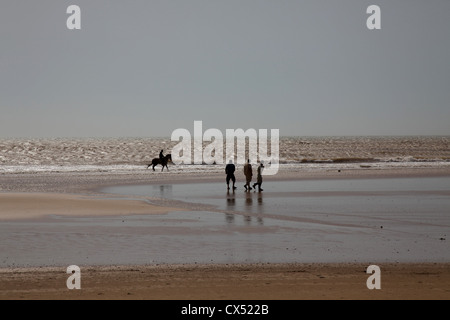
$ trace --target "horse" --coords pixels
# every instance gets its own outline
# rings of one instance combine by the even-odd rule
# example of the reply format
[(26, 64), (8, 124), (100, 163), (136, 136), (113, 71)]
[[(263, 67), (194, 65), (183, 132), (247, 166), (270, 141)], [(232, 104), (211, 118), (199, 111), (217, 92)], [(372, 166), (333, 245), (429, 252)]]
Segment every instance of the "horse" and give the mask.
[(154, 172), (155, 170), (155, 166), (159, 165), (160, 163), (162, 166), (162, 170), (163, 172), (165, 166), (169, 171), (167, 164), (170, 162), (172, 162), (171, 154), (167, 154), (167, 155), (162, 158), (163, 159), (158, 158), (154, 158), (152, 161), (152, 163), (147, 166), (147, 170), (151, 165)]

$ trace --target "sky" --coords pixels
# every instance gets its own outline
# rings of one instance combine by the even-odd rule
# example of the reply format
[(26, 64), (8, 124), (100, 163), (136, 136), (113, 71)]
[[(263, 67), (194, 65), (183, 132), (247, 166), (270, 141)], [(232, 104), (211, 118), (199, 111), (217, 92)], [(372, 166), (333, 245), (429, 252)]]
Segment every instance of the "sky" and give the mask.
[[(369, 0), (138, 0), (124, 1), (110, 0), (32, 1), (2, 0), (0, 6), (0, 138), (27, 137), (169, 137), (175, 129), (185, 128), (193, 132), (194, 121), (203, 121), (203, 129), (279, 129), (281, 136), (403, 135), (450, 135), (450, 0)], [(73, 3), (81, 8), (81, 30), (68, 30), (66, 23), (70, 15), (65, 12)], [(366, 23), (371, 14), (365, 12), (370, 5), (378, 5), (381, 10), (381, 30), (368, 30)]]

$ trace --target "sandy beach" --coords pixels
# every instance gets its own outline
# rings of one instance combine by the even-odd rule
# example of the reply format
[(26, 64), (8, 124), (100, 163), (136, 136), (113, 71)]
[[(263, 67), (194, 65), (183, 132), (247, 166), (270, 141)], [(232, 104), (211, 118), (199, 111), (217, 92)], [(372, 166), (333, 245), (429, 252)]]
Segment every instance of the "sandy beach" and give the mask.
[[(450, 263), (448, 255), (448, 234), (442, 233), (449, 226), (411, 220), (409, 229), (403, 229), (392, 217), (384, 221), (384, 231), (392, 234), (379, 234), (380, 226), (357, 225), (354, 215), (349, 220), (341, 214), (336, 215), (336, 219), (323, 217), (316, 221), (306, 216), (302, 220), (269, 214), (271, 199), (282, 199), (284, 191), (279, 191), (271, 198), (270, 192), (264, 193), (264, 212), (252, 205), (248, 212), (241, 208), (214, 207), (214, 197), (197, 201), (153, 197), (150, 192), (148, 196), (115, 194), (103, 191), (112, 186), (155, 186), (149, 191), (168, 192), (160, 186), (181, 185), (190, 187), (196, 183), (223, 183), (223, 177), (218, 175), (194, 179), (192, 175), (168, 174), (153, 175), (131, 174), (47, 174), (4, 174), (0, 176), (0, 225), (2, 229), (0, 281), (0, 299), (154, 299), (158, 300), (187, 299), (254, 299), (287, 300), (312, 299), (450, 299)], [(266, 186), (282, 181), (342, 181), (363, 179), (412, 178), (449, 177), (448, 169), (362, 170), (334, 172), (284, 173), (265, 179)], [(406, 248), (403, 244), (393, 248), (404, 248), (406, 254), (392, 252), (381, 260), (382, 251), (372, 259), (353, 253), (356, 259), (346, 258), (346, 237), (352, 244), (357, 238), (369, 242), (379, 236), (385, 241), (410, 243), (409, 235), (415, 226), (427, 228), (433, 236), (424, 244), (419, 243)], [(297, 239), (297, 245), (307, 238), (317, 255), (312, 255), (305, 249), (286, 243), (277, 263), (277, 254), (267, 262), (254, 262), (266, 256), (254, 254), (245, 262), (239, 252), (259, 252), (253, 241), (265, 247), (264, 238), (282, 243), (299, 232), (318, 232), (317, 224), (325, 234), (321, 236)], [(65, 283), (67, 279), (66, 266), (77, 263), (81, 268), (82, 290), (68, 290)], [(377, 264), (381, 270), (382, 290), (369, 290), (366, 285), (368, 265)], [(331, 249), (321, 248), (321, 243), (327, 243), (327, 233), (341, 237), (343, 244), (334, 248), (336, 252), (328, 258), (315, 259)], [(237, 241), (234, 258), (217, 255), (213, 246), (223, 241)], [(205, 247), (206, 255), (217, 259), (207, 262), (197, 251), (182, 243), (192, 240), (197, 241), (196, 245)], [(434, 197), (448, 197), (448, 187), (429, 192)], [(186, 259), (181, 257), (173, 263), (170, 253), (180, 250), (186, 250)], [(149, 256), (158, 256), (160, 260), (149, 260), (142, 249), (159, 245)], [(69, 251), (71, 247), (87, 249), (82, 260), (78, 259), (79, 251)], [(194, 220), (202, 220), (204, 211), (221, 215), (211, 215), (199, 225)], [(247, 203), (243, 191), (239, 191), (236, 202)], [(406, 249), (425, 254), (416, 259)], [(327, 199), (323, 195), (313, 194), (312, 198)], [(41, 256), (50, 252), (55, 256), (51, 258)], [(221, 201), (228, 200), (221, 191)], [(410, 190), (413, 197), (420, 191)], [(256, 192), (252, 197), (258, 203), (258, 197)], [(295, 250), (302, 250), (302, 255), (296, 255)], [(108, 241), (117, 241), (108, 248)], [(269, 245), (265, 250), (277, 250)], [(344, 261), (334, 261), (341, 255)], [(218, 220), (222, 215), (229, 221)], [(173, 233), (177, 241), (168, 237)], [(299, 193), (305, 198), (312, 195)]]
[(81, 268), (81, 290), (68, 290), (66, 286), (67, 275), (65, 268), (48, 268), (0, 270), (0, 299), (10, 300), (23, 299), (56, 299), (60, 300), (79, 299), (107, 300), (111, 299), (188, 300), (312, 300), (321, 299), (334, 300), (339, 299), (362, 300), (402, 299), (415, 300), (437, 299), (448, 300), (450, 295), (450, 264), (381, 264), (381, 290), (369, 290), (365, 284), (369, 276), (366, 272), (367, 264), (350, 263), (346, 264), (266, 264), (200, 265), (116, 266), (90, 267)]
[(109, 216), (133, 214), (162, 214), (183, 209), (158, 206), (152, 205), (143, 201), (116, 199), (102, 199), (63, 194), (41, 193), (6, 193), (0, 195), (0, 221), (8, 220), (35, 219), (44, 218), (51, 215), (83, 217), (84, 216), (100, 216), (105, 215)]

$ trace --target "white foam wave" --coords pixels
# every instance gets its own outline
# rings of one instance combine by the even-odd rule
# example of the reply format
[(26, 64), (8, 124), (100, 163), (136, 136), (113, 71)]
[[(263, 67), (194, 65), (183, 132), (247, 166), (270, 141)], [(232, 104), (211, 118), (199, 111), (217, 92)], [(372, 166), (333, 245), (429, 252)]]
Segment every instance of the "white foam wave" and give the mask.
[[(167, 155), (178, 142), (173, 142), (168, 138), (109, 138), (75, 139), (63, 138), (65, 139), (0, 139), (0, 173), (51, 172), (133, 172), (144, 170), (153, 158), (157, 158), (161, 148)], [(412, 167), (435, 167), (446, 166), (450, 163), (450, 137), (281, 137), (280, 142), (280, 170), (308, 170), (324, 168), (338, 169), (359, 167), (374, 168), (403, 166)], [(223, 167), (202, 165), (198, 166), (182, 165), (184, 166), (172, 166), (170, 170), (196, 173), (209, 172), (223, 172)]]
[[(16, 165), (14, 166), (0, 166), (0, 174), (41, 173), (136, 173), (149, 174), (153, 172), (152, 168), (145, 165), (86, 165), (73, 165), (69, 166), (57, 165)], [(370, 162), (366, 163), (334, 163), (330, 162), (316, 163), (287, 163), (279, 165), (279, 172), (303, 172), (324, 170), (326, 171), (359, 169), (363, 168), (368, 170), (373, 169), (406, 168), (450, 168), (450, 162), (400, 162), (378, 162), (374, 163)], [(224, 173), (224, 166), (218, 165), (169, 165), (169, 170), (165, 169), (161, 172), (161, 166), (155, 167), (155, 172), (162, 173), (185, 173), (203, 175), (212, 174), (220, 174)], [(237, 170), (241, 170), (240, 166), (237, 166)]]

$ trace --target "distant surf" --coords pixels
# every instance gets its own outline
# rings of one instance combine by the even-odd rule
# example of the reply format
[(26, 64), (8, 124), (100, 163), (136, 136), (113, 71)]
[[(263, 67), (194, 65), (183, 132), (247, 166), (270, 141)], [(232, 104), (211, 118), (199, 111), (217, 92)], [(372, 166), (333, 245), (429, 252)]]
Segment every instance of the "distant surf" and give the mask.
[[(366, 137), (280, 137), (280, 170), (307, 171), (321, 169), (349, 169), (364, 168), (368, 169), (393, 168), (441, 168), (450, 166), (450, 136), (422, 136)], [(110, 172), (114, 173), (144, 171), (153, 158), (157, 157), (161, 149), (170, 154), (172, 147), (177, 144), (168, 138), (88, 138), (6, 139), (0, 139), (0, 173), (76, 172)], [(169, 166), (171, 172), (179, 172), (201, 174), (222, 173), (223, 165), (199, 165), (183, 164)]]

